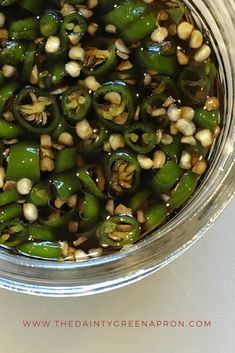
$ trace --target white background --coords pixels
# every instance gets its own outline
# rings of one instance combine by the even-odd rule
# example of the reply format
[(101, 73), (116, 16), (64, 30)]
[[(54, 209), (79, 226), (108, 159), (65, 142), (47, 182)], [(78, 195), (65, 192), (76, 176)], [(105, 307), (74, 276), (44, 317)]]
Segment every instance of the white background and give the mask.
[[(66, 352), (95, 353), (159, 353), (235, 353), (235, 211), (235, 199), (228, 207), (216, 223), (199, 242), (172, 264), (142, 281), (127, 287), (111, 292), (90, 297), (74, 298), (42, 298), (13, 293), (5, 290), (0, 290), (0, 353), (62, 353)], [(21, 320), (99, 320), (211, 320), (212, 328), (67, 328), (24, 328)]]

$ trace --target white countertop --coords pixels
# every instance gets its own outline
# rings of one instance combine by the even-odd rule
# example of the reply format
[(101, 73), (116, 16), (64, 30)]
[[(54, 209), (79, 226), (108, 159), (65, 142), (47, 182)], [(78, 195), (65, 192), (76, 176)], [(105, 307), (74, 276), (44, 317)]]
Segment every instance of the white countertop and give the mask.
[[(68, 352), (91, 353), (142, 353), (143, 349), (147, 353), (235, 353), (235, 219), (235, 199), (228, 207), (216, 223), (199, 242), (174, 262), (157, 273), (133, 285), (111, 292), (95, 296), (78, 298), (43, 298), (13, 293), (5, 290), (0, 290), (0, 308), (1, 312), (0, 329), (0, 353), (63, 353)], [(35, 325), (35, 319), (41, 325), (50, 325), (50, 327), (24, 327), (24, 325)], [(185, 327), (172, 327), (180, 320)], [(94, 327), (94, 321), (98, 322), (101, 327)], [(203, 325), (203, 327), (186, 327), (186, 326)], [(145, 325), (149, 327), (136, 327)], [(130, 327), (120, 327), (125, 325)]]

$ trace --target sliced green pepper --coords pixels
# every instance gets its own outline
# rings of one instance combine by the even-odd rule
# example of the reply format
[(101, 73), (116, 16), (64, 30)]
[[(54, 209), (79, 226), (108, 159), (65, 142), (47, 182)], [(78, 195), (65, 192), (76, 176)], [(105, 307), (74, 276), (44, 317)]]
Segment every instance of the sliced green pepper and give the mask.
[(96, 91), (93, 97), (93, 107), (97, 116), (103, 124), (112, 130), (120, 131), (125, 127), (129, 125), (133, 118), (135, 113), (135, 109), (134, 100), (131, 92), (127, 86), (121, 81), (112, 81), (104, 84)]
[(99, 204), (99, 199), (96, 197), (88, 193), (85, 193), (79, 205), (79, 217), (80, 215), (81, 219), (79, 222), (79, 229), (80, 233), (82, 229), (83, 233), (86, 230), (93, 228), (97, 223), (97, 221), (100, 215), (99, 212), (100, 211)]
[(53, 130), (58, 124), (60, 120), (60, 113), (54, 96), (42, 91), (37, 88), (32, 87), (28, 87), (21, 90), (17, 96), (13, 109), (15, 117), (21, 126), (27, 130), (34, 133), (40, 134), (49, 132)]
[(152, 42), (148, 42), (144, 47), (136, 49), (136, 58), (140, 65), (149, 70), (155, 71), (158, 74), (165, 74), (171, 76), (176, 76), (179, 70), (179, 66), (176, 54), (176, 51), (173, 46), (172, 42), (166, 41), (165, 43), (159, 44)]
[(23, 64), (23, 67), (21, 77), (22, 81), (24, 81), (29, 82), (31, 78), (31, 75), (33, 67), (36, 54), (36, 46), (34, 42), (31, 42), (29, 45)]
[(9, 157), (6, 175), (6, 180), (10, 180), (17, 181), (25, 177), (29, 178), (30, 180), (35, 182), (40, 180), (39, 154), (39, 145), (32, 143), (18, 143), (10, 147)]
[(104, 81), (104, 77), (110, 73), (114, 70), (117, 64), (117, 58), (116, 49), (114, 43), (108, 39), (104, 38), (99, 38), (92, 42), (88, 43), (86, 47), (84, 47), (85, 51), (85, 64), (83, 67), (83, 73), (87, 76), (93, 76), (100, 80)]
[(28, 256), (42, 259), (46, 259), (55, 260), (59, 259), (62, 255), (60, 244), (56, 242), (52, 242), (47, 241), (43, 242), (28, 242), (17, 246), (17, 249), (20, 254)]
[(172, 210), (181, 206), (189, 199), (195, 190), (198, 183), (200, 177), (192, 172), (191, 171), (183, 175), (175, 189), (172, 192), (170, 198), (167, 202), (167, 206)]
[(19, 5), (26, 10), (36, 15), (40, 15), (39, 14), (43, 8), (46, 1), (47, 0), (38, 0), (34, 1), (30, 0), (19, 0)]
[[(52, 212), (51, 208), (50, 210), (45, 210), (45, 214), (47, 215), (47, 218), (45, 219), (41, 217), (40, 219), (39, 217), (39, 222), (40, 224), (53, 229), (57, 229), (61, 228), (65, 229), (67, 226), (68, 222), (76, 216), (74, 210), (67, 212), (58, 212), (60, 211), (54, 212), (48, 216), (48, 211)], [(65, 235), (63, 234), (62, 234), (63, 236)]]
[(22, 206), (16, 203), (13, 203), (4, 207), (0, 208), (0, 223), (6, 222), (17, 218), (22, 216), (23, 213)]
[(61, 37), (61, 41), (63, 42), (64, 46), (70, 42), (74, 44), (76, 44), (74, 42), (78, 43), (81, 38), (85, 35), (87, 28), (87, 23), (85, 19), (80, 15), (75, 12), (65, 17), (62, 22), (60, 31)]
[(56, 237), (54, 231), (48, 227), (42, 225), (36, 224), (29, 224), (28, 227), (28, 236), (29, 240), (38, 241), (38, 240), (43, 241), (48, 241), (52, 242), (56, 241)]
[(0, 138), (3, 139), (10, 139), (18, 137), (23, 135), (24, 131), (23, 128), (11, 122), (7, 122), (7, 121), (1, 118), (0, 119)]
[(124, 135), (124, 139), (127, 146), (131, 148), (134, 151), (141, 154), (145, 154), (152, 151), (154, 148), (156, 144), (156, 135), (154, 131), (151, 126), (146, 124), (140, 123), (134, 123), (125, 129)]
[[(5, 107), (6, 107), (9, 100), (13, 96), (15, 92), (18, 88), (19, 86), (17, 82), (7, 82), (2, 88), (1, 86), (0, 93), (0, 114), (1, 116), (4, 111)], [(16, 130), (17, 129), (13, 130), (16, 131)], [(3, 122), (2, 123), (3, 125)], [(9, 128), (9, 125), (8, 126)]]
[(23, 62), (26, 56), (28, 45), (28, 44), (22, 41), (8, 41), (6, 46), (0, 51), (0, 63), (2, 64), (6, 64), (15, 66)]
[(169, 161), (155, 174), (153, 178), (152, 183), (153, 190), (159, 194), (169, 191), (176, 183), (181, 176), (182, 176), (183, 172), (179, 166), (175, 163), (173, 161)]
[(33, 40), (38, 35), (39, 31), (39, 21), (37, 17), (30, 17), (32, 18), (28, 18), (16, 21), (11, 23), (9, 30), (9, 35), (12, 40)]
[(84, 167), (79, 170), (78, 175), (79, 179), (83, 186), (84, 190), (98, 198), (105, 198), (105, 193), (104, 195), (105, 187), (105, 180), (102, 168), (100, 166), (96, 165), (90, 165)]
[(179, 87), (185, 99), (186, 103), (197, 106), (202, 105), (205, 101), (210, 91), (211, 86), (210, 81), (204, 70), (200, 67), (192, 67), (186, 66), (181, 72), (179, 76)]
[(145, 231), (151, 231), (162, 223), (163, 223), (166, 218), (168, 214), (168, 211), (165, 205), (159, 205), (161, 204), (157, 205), (156, 205), (148, 209), (144, 214), (145, 219), (144, 228)]
[(94, 134), (93, 135), (90, 139), (86, 140), (81, 140), (79, 144), (79, 149), (81, 153), (85, 154), (98, 151), (102, 149), (106, 140), (108, 139), (108, 133), (107, 128), (100, 124), (100, 123), (94, 122), (90, 122), (95, 124), (92, 126)]
[(140, 236), (141, 229), (139, 224), (134, 217), (126, 216), (121, 216), (111, 217), (106, 220), (98, 227), (97, 231), (97, 235), (100, 242), (101, 246), (105, 247), (109, 246), (115, 249), (119, 249), (126, 245), (132, 244), (138, 240)]
[(177, 163), (180, 157), (183, 147), (181, 143), (181, 136), (180, 134), (176, 134), (178, 135), (174, 136), (173, 141), (171, 144), (167, 145), (161, 143), (159, 146), (159, 150), (160, 148), (173, 162)]
[(71, 87), (66, 91), (63, 94), (61, 98), (61, 104), (63, 112), (67, 119), (70, 123), (75, 123), (78, 121), (82, 120), (88, 113), (90, 109), (91, 105), (91, 97), (88, 90), (83, 86), (77, 85)]
[(184, 10), (183, 6), (179, 6), (179, 7), (174, 8), (167, 10), (167, 11), (171, 17), (174, 22), (175, 22), (178, 26), (181, 21), (185, 13), (185, 8)]
[(68, 171), (54, 175), (52, 178), (52, 184), (56, 191), (57, 196), (62, 200), (66, 200), (68, 197), (77, 192), (81, 189), (81, 186), (79, 180), (79, 175), (77, 171), (73, 171)]
[(134, 193), (137, 189), (140, 183), (140, 179), (141, 169), (139, 164), (134, 154), (130, 151), (123, 149), (125, 150), (119, 150), (116, 152), (114, 152), (109, 155), (106, 170), (106, 177), (109, 182), (109, 187), (112, 194), (113, 192), (115, 196), (122, 196), (128, 194)]
[(141, 209), (144, 204), (148, 199), (150, 195), (150, 191), (146, 189), (142, 190), (140, 190), (135, 193), (131, 198), (129, 202), (129, 207), (133, 210), (131, 211), (135, 212), (139, 209)]
[(25, 224), (22, 222), (18, 220), (11, 220), (13, 221), (8, 221), (1, 224), (0, 227), (0, 244), (9, 247), (14, 247), (26, 241), (28, 237), (28, 232)]
[(40, 32), (44, 37), (48, 37), (52, 36), (56, 34), (59, 28), (60, 22), (60, 16), (58, 12), (57, 11), (47, 10), (40, 19)]
[(4, 206), (10, 203), (18, 201), (20, 198), (20, 196), (16, 188), (11, 190), (5, 191), (4, 192), (0, 192), (0, 206)]
[(142, 102), (140, 110), (140, 114), (141, 120), (145, 121), (143, 122), (148, 122), (155, 125), (159, 128), (166, 128), (169, 124), (169, 120), (167, 116), (167, 114), (160, 115), (155, 113), (160, 109), (163, 108), (164, 103), (167, 98), (168, 97), (163, 94), (153, 94), (144, 99)]
[(195, 115), (193, 120), (197, 126), (198, 126), (204, 129), (208, 129), (212, 131), (213, 131), (218, 124), (220, 115), (219, 110), (208, 111), (206, 108), (199, 108), (195, 111)]
[[(139, 0), (133, 0), (129, 1), (124, 1), (118, 6), (114, 7), (114, 9), (108, 13), (104, 15), (103, 20), (106, 24), (110, 24), (114, 25), (119, 33), (120, 37), (124, 39), (128, 44), (134, 43), (142, 39), (152, 32), (156, 27), (157, 22), (156, 18), (148, 5), (143, 2)], [(135, 24), (138, 23), (138, 26)]]
[(56, 153), (55, 164), (55, 172), (58, 173), (74, 168), (76, 165), (77, 149), (76, 147), (72, 147), (70, 148), (66, 148)]
[(46, 207), (49, 203), (50, 199), (50, 195), (48, 190), (45, 184), (41, 183), (38, 183), (40, 184), (36, 184), (31, 190), (28, 199), (29, 202), (33, 203), (36, 207), (41, 208)]

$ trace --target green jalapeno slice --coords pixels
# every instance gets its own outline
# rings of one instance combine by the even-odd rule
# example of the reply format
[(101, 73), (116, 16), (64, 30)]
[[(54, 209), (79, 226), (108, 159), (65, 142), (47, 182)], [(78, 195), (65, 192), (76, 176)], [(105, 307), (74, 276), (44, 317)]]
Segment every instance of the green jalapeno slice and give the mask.
[(140, 236), (141, 228), (137, 221), (134, 217), (122, 216), (111, 217), (107, 219), (98, 227), (97, 231), (97, 235), (101, 245), (105, 247), (109, 246), (115, 249), (119, 249), (126, 245), (132, 244), (138, 240)]
[(90, 109), (91, 105), (91, 97), (87, 88), (77, 85), (71, 87), (66, 91), (63, 94), (61, 98), (61, 104), (64, 115), (65, 115), (70, 123), (75, 123), (78, 121), (82, 120), (88, 113)]
[(49, 132), (53, 130), (58, 124), (60, 119), (60, 115), (57, 104), (53, 96), (45, 92), (33, 87), (23, 89), (17, 96), (13, 109), (14, 109), (15, 116), (19, 124), (25, 129), (31, 132), (39, 134)]
[(156, 144), (156, 134), (150, 125), (145, 124), (141, 123), (134, 123), (125, 129), (124, 136), (125, 141), (128, 147), (129, 147), (134, 151), (141, 154), (145, 154), (152, 151), (154, 148)]
[(134, 116), (135, 110), (133, 97), (128, 87), (121, 81), (114, 81), (112, 82), (108, 82), (102, 85), (95, 93), (93, 97), (93, 107), (100, 121), (110, 129), (120, 131), (130, 123)]

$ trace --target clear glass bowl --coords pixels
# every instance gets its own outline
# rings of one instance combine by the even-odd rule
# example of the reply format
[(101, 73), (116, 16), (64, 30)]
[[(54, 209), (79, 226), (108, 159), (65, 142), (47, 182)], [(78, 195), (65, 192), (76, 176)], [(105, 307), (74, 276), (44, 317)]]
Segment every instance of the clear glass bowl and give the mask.
[(234, 193), (235, 185), (235, 167), (234, 163), (235, 157), (235, 98), (234, 94), (235, 90), (235, 5), (234, 0), (184, 0), (200, 27), (204, 28), (210, 37), (219, 65), (219, 78), (222, 89), (220, 93), (223, 101), (222, 114), (222, 131), (210, 156), (210, 169), (197, 191), (184, 208), (170, 221), (159, 230), (154, 232), (134, 246), (125, 251), (101, 258), (79, 263), (60, 263), (34, 260), (8, 253), (0, 249), (0, 287), (26, 293), (49, 296), (77, 296), (98, 293), (120, 287), (141, 279), (166, 265), (186, 250), (202, 236), (222, 211)]

